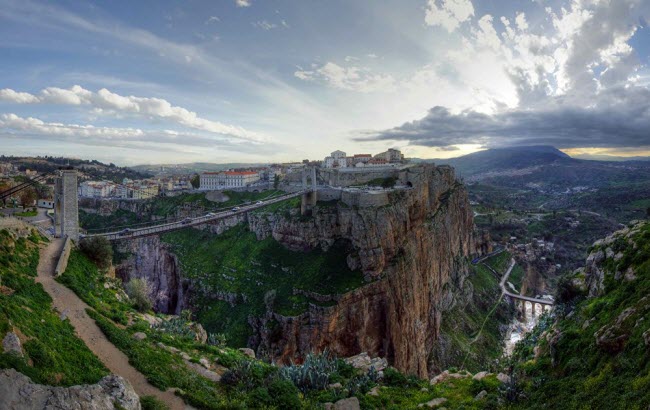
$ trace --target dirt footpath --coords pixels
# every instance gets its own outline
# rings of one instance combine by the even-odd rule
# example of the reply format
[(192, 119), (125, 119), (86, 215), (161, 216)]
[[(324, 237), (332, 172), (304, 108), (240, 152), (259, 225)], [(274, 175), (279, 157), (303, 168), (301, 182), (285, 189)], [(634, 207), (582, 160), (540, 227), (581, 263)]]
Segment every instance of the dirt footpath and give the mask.
[(142, 374), (129, 364), (127, 356), (111, 343), (96, 324), (94, 320), (88, 316), (85, 310), (88, 306), (71, 290), (54, 280), (54, 271), (59, 254), (63, 246), (64, 239), (59, 238), (53, 240), (45, 247), (41, 248), (39, 261), (37, 282), (42, 284), (46, 291), (53, 298), (53, 306), (60, 312), (65, 312), (68, 318), (75, 329), (77, 334), (111, 372), (128, 380), (140, 396), (149, 395), (154, 396), (165, 403), (173, 410), (179, 410), (188, 408), (180, 398), (174, 395), (171, 391), (163, 392), (150, 384)]

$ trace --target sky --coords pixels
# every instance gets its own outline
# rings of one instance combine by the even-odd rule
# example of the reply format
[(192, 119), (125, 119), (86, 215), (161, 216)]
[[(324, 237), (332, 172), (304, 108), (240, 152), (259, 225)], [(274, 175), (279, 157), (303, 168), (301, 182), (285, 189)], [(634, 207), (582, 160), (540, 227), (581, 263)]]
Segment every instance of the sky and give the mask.
[(397, 147), (410, 157), (441, 158), (456, 156), (487, 148), (516, 145), (553, 145), (571, 154), (650, 156), (650, 0), (347, 0), (307, 1), (270, 0), (164, 1), (60, 1), (0, 0), (0, 153), (7, 155), (56, 155), (100, 160), (123, 165), (198, 162), (271, 162), (322, 158), (337, 149), (352, 153), (375, 153)]

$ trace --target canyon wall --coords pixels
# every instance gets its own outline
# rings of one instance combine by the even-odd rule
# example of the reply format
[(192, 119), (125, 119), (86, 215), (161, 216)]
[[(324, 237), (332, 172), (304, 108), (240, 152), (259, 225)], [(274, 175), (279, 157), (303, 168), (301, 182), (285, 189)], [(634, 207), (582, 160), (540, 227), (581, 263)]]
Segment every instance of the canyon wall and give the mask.
[[(299, 360), (311, 351), (321, 351), (326, 348), (340, 356), (350, 356), (365, 351), (372, 356), (387, 357), (391, 364), (402, 371), (427, 378), (430, 371), (429, 356), (438, 338), (445, 311), (472, 296), (472, 288), (467, 278), (469, 256), (490, 251), (488, 239), (476, 233), (465, 187), (457, 181), (451, 167), (426, 165), (409, 168), (399, 178), (413, 187), (388, 191), (388, 204), (383, 206), (350, 206), (341, 201), (314, 206), (311, 217), (302, 217), (294, 212), (257, 212), (248, 214), (245, 221), (259, 240), (271, 237), (289, 249), (299, 252), (319, 248), (326, 251), (338, 240), (349, 242), (352, 249), (346, 257), (349, 269), (362, 271), (367, 283), (359, 288), (343, 295), (322, 295), (336, 303), (327, 307), (310, 305), (308, 312), (288, 318), (269, 310), (260, 317), (249, 317), (249, 323), (255, 331), (248, 345), (280, 361)], [(127, 242), (127, 250), (135, 254), (118, 268), (116, 273), (123, 278), (147, 276), (159, 291), (171, 296), (156, 298), (157, 310), (178, 311), (192, 289), (201, 285), (184, 283), (178, 262), (166, 246), (156, 237)], [(206, 228), (217, 234), (241, 221), (232, 219)]]
[(339, 355), (350, 356), (367, 350), (371, 356), (385, 356), (397, 369), (424, 377), (429, 373), (428, 356), (438, 337), (444, 310), (449, 309), (460, 299), (472, 293), (465, 280), (468, 274), (467, 257), (480, 252), (475, 236), (472, 214), (464, 186), (456, 180), (453, 169), (446, 167), (421, 166), (409, 169), (407, 178), (414, 188), (390, 191), (390, 204), (382, 207), (351, 207), (339, 202), (336, 207), (316, 207), (311, 218), (288, 217), (278, 214), (254, 214), (249, 216), (249, 227), (261, 239), (269, 236), (293, 250), (306, 250), (318, 247), (326, 250), (339, 238), (350, 240), (355, 251), (348, 255), (348, 265), (352, 270), (360, 269), (370, 283), (345, 295), (332, 307), (311, 306), (308, 312), (296, 317), (285, 317), (269, 311), (265, 317), (250, 320), (260, 335), (253, 343), (258, 349), (278, 354), (283, 361), (303, 356), (311, 350), (319, 351), (327, 348)]
[(183, 308), (188, 306), (187, 300), (189, 281), (184, 281), (177, 257), (169, 251), (169, 245), (162, 243), (157, 235), (132, 240), (116, 242), (116, 250), (122, 254), (131, 255), (127, 260), (115, 267), (115, 275), (125, 283), (134, 278), (145, 278), (149, 285), (150, 295), (154, 310), (161, 313), (178, 314)]

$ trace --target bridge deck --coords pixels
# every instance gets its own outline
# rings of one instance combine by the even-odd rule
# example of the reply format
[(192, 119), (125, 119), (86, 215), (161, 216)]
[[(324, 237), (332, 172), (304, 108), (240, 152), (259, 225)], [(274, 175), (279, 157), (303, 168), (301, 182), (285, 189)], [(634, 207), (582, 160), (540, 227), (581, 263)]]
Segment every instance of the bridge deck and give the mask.
[[(500, 282), (500, 287), (504, 295), (508, 296), (512, 298), (524, 301), (546, 305), (553, 305), (553, 302), (548, 300), (529, 297), (517, 294), (511, 292), (506, 289), (505, 284), (510, 274), (516, 263), (514, 259), (511, 259), (511, 263), (503, 277)], [(492, 268), (487, 265), (485, 265), (489, 268), (494, 271)]]
[(192, 218), (187, 222), (184, 220), (125, 231), (125, 230), (115, 232), (92, 234), (86, 235), (86, 238), (102, 236), (111, 241), (131, 239), (153, 235), (199, 225), (234, 216), (248, 212), (276, 203), (297, 197), (311, 191), (307, 190), (303, 190), (298, 192), (287, 194), (255, 204), (240, 206), (238, 210), (228, 210), (215, 213), (207, 214), (203, 216)]

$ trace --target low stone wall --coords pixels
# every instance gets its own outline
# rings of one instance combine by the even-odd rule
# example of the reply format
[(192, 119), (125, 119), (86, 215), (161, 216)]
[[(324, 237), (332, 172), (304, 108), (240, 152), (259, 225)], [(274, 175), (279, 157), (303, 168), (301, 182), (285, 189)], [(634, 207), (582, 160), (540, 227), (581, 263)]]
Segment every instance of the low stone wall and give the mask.
[(322, 189), (318, 189), (317, 197), (318, 201), (324, 201), (339, 200), (341, 199), (342, 191), (341, 189), (327, 188), (320, 188)]
[(341, 201), (352, 207), (378, 207), (390, 204), (389, 197), (389, 191), (363, 191), (355, 192), (343, 191), (341, 195)]
[(57, 263), (55, 270), (55, 276), (57, 277), (64, 273), (67, 267), (69, 257), (71, 252), (72, 246), (72, 241), (70, 237), (66, 237), (65, 242)]

